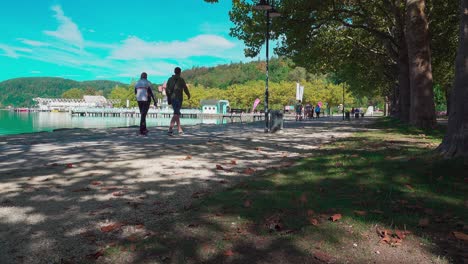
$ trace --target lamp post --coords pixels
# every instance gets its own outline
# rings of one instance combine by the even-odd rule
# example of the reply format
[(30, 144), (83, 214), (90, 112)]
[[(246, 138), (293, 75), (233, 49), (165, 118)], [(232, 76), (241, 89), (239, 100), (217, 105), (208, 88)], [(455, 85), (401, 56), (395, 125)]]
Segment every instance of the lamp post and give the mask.
[(264, 107), (265, 117), (265, 127), (264, 132), (267, 133), (269, 132), (269, 105), (268, 107), (269, 99), (269, 87), (268, 89), (269, 81), (269, 49), (270, 27), (270, 22), (271, 24), (270, 18), (278, 17), (282, 15), (274, 9), (273, 5), (270, 5), (268, 0), (261, 0), (258, 4), (253, 7), (255, 10), (262, 11), (266, 11), (266, 33), (265, 37), (266, 49), (266, 74), (265, 97)]

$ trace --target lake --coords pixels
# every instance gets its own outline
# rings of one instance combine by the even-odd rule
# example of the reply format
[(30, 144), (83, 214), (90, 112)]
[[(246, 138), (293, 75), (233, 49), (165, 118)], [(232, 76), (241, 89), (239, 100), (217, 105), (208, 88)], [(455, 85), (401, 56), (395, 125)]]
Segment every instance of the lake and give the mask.
[[(89, 117), (73, 116), (68, 113), (44, 112), (16, 112), (5, 110), (0, 110), (0, 135), (6, 135), (46, 131), (53, 131), (54, 129), (65, 128), (105, 128), (120, 127), (139, 126), (139, 118), (123, 117)], [(183, 126), (189, 125), (206, 124), (221, 124), (221, 119), (201, 119), (185, 118), (180, 120)], [(169, 127), (170, 118), (147, 118), (147, 127), (164, 126)]]

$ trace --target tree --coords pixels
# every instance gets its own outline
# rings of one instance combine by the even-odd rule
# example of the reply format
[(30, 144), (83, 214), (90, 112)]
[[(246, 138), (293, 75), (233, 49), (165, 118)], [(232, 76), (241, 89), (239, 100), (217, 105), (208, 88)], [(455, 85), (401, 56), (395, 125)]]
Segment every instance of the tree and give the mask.
[(410, 123), (421, 128), (434, 128), (436, 124), (434, 98), (432, 72), (430, 44), (428, 26), (428, 22), (425, 13), (425, 0), (407, 0), (406, 33), (406, 37), (408, 48), (408, 54), (410, 65), (409, 69), (410, 73)]
[(64, 92), (63, 91), (62, 98), (73, 99), (82, 99), (85, 94), (83, 90), (78, 88), (73, 88), (68, 90)]
[[(406, 3), (413, 4), (414, 0), (385, 0), (351, 1), (324, 0), (320, 1), (302, 0), (277, 0), (276, 7), (283, 15), (280, 23), (273, 22), (271, 38), (281, 40), (281, 46), (275, 50), (283, 55), (291, 57), (298, 66), (303, 66), (309, 71), (332, 73), (339, 79), (348, 83), (353, 92), (371, 96), (377, 90), (384, 96), (393, 97), (393, 113), (404, 121), (410, 121), (411, 102), (416, 103), (415, 109), (430, 108), (429, 95), (420, 100), (418, 96), (423, 93), (431, 92), (420, 87), (432, 87), (426, 84), (416, 87), (417, 93), (410, 93), (411, 83), (418, 84), (414, 79), (410, 82), (409, 56), (416, 58), (421, 55), (408, 53), (407, 33), (405, 35), (406, 15), (412, 13)], [(243, 40), (247, 47), (246, 55), (251, 56), (257, 55), (263, 43), (263, 33), (265, 29), (264, 16), (259, 12), (251, 12), (252, 2), (245, 0), (235, 0), (230, 15), (235, 27), (231, 28), (231, 35)], [(433, 22), (439, 26), (449, 16), (456, 12), (452, 4), (444, 4), (432, 5), (432, 0), (427, 0), (430, 4), (430, 21), (425, 20), (426, 24)], [(423, 115), (413, 114), (412, 123), (425, 128), (435, 117), (435, 112), (429, 110)], [(446, 35), (445, 31), (454, 23), (449, 19), (445, 27), (434, 27), (431, 35)], [(441, 52), (437, 54), (437, 66), (444, 66), (450, 60), (450, 56), (444, 56)], [(422, 27), (414, 27), (420, 36), (428, 36), (427, 30), (419, 32)], [(432, 42), (438, 45), (437, 50), (447, 49), (442, 42)], [(412, 48), (417, 46), (417, 42), (410, 42)], [(438, 68), (437, 73), (445, 72)], [(429, 49), (429, 58), (427, 62), (431, 63)], [(212, 0), (206, 2), (218, 2)]]
[(442, 143), (438, 148), (441, 153), (447, 157), (455, 157), (459, 156), (468, 157), (468, 0), (460, 0), (460, 18), (459, 45), (456, 59), (455, 72), (455, 79), (453, 91), (451, 97), (451, 105), (449, 111), (448, 129)]

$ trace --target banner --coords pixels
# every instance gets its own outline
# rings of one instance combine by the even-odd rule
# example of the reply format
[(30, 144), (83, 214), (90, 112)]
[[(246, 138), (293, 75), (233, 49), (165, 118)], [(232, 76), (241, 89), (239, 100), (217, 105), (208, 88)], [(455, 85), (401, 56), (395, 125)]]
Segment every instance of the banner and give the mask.
[(254, 102), (252, 111), (253, 113), (260, 102), (260, 100), (258, 97)]
[(299, 83), (295, 83), (297, 84), (296, 87), (296, 100), (300, 100), (301, 101), (303, 100), (304, 86), (300, 86), (300, 84)]

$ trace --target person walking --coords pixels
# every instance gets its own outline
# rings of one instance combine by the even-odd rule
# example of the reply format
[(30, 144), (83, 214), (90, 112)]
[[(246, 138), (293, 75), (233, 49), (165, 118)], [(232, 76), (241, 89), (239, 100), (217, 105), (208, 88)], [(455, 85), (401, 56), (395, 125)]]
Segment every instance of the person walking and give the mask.
[(316, 107), (315, 106), (315, 111), (317, 119), (320, 117), (321, 109), (320, 105), (318, 103)]
[(147, 135), (148, 132), (146, 124), (146, 117), (151, 104), (151, 97), (154, 102), (154, 106), (157, 107), (157, 101), (156, 101), (152, 90), (152, 86), (151, 82), (147, 80), (147, 72), (142, 72), (140, 78), (135, 85), (135, 93), (138, 104), (139, 109), (141, 118), (140, 119), (140, 135)]
[(183, 92), (187, 95), (189, 101), (191, 96), (185, 81), (181, 76), (181, 68), (177, 67), (174, 70), (174, 75), (168, 79), (167, 84), (166, 92), (168, 97), (168, 99), (171, 103), (173, 108), (173, 117), (171, 118), (170, 125), (168, 133), (171, 137), (173, 134), (173, 129), (175, 124), (177, 124), (178, 133), (181, 135), (183, 132), (180, 122), (180, 118), (181, 112), (180, 112), (183, 100)]

